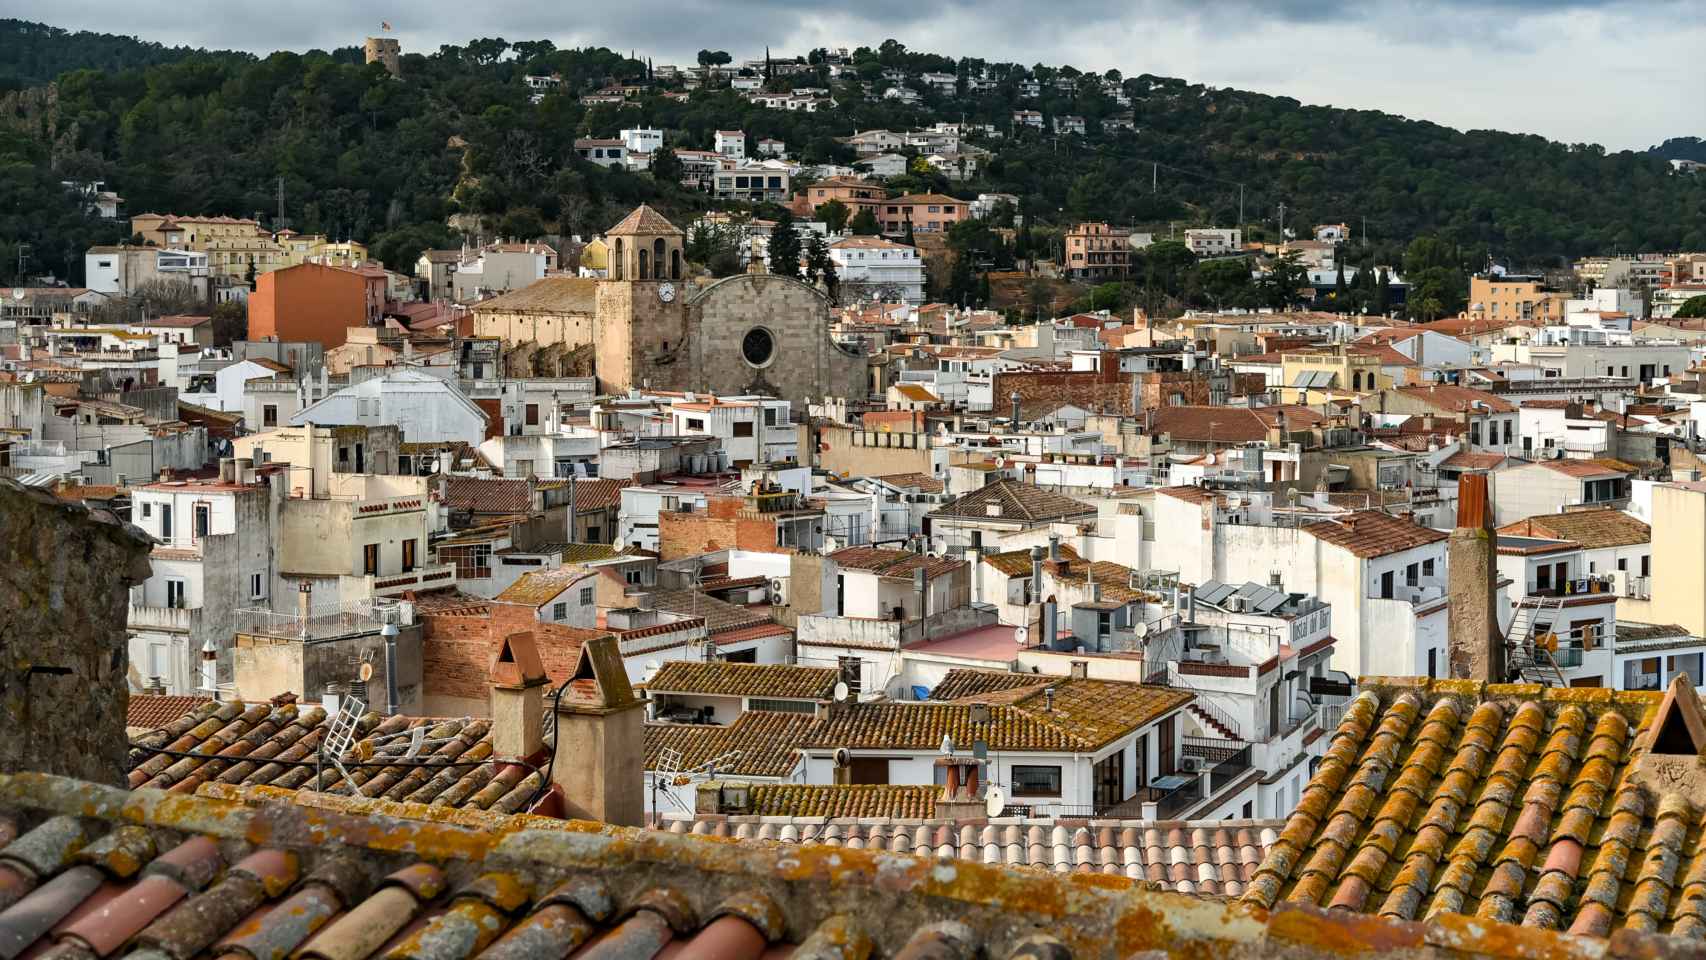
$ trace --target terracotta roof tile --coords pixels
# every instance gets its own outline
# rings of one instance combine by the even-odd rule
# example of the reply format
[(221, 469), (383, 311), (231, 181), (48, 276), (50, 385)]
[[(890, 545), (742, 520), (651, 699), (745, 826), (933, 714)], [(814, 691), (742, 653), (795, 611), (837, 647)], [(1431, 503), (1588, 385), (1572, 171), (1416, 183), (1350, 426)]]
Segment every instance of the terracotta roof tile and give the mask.
[(512, 479), (450, 476), (445, 478), (444, 505), (449, 510), (464, 510), (483, 515), (527, 514), (532, 504), (526, 479)]
[(1539, 515), (1502, 526), (1498, 532), (1504, 534), (1574, 541), (1589, 550), (1650, 543), (1652, 530), (1647, 523), (1619, 510), (1598, 509)]
[[(1516, 405), (1498, 395), (1466, 387), (1444, 384), (1431, 384), (1395, 388), (1394, 394), (1432, 406), (1436, 409), (1453, 413), (1464, 413), (1473, 410), (1495, 413), (1511, 413), (1517, 410)], [(1481, 403), (1485, 407), (1473, 407)]]
[(939, 788), (933, 785), (853, 785), (755, 784), (751, 789), (750, 800), (752, 812), (759, 816), (806, 818), (873, 818), (877, 817), (926, 818), (933, 815)]
[(972, 700), (993, 694), (1035, 687), (1048, 683), (1054, 678), (1037, 675), (973, 669), (951, 669), (930, 692), (930, 699), (940, 701)]
[[(1008, 817), (985, 823), (965, 823), (933, 818), (934, 796), (925, 812), (917, 812), (909, 787), (754, 785), (751, 789), (753, 815), (706, 815), (668, 820), (668, 829), (674, 833), (829, 846), (1019, 867), (1057, 873), (1096, 873), (1146, 883), (1150, 886), (1205, 897), (1237, 897), (1278, 835), (1283, 820), (1157, 821), (1110, 819), (1069, 821)], [(847, 813), (824, 813), (816, 807), (853, 806)], [(899, 807), (901, 812), (865, 812), (871, 807)], [(779, 806), (771, 797), (786, 798)]]
[(128, 700), (126, 728), (156, 729), (184, 717), (203, 705), (211, 702), (211, 698), (200, 696), (133, 694)]
[(579, 581), (595, 575), (584, 568), (564, 566), (553, 570), (535, 570), (524, 574), (494, 598), (501, 602), (521, 604), (536, 608), (549, 602)]
[(735, 752), (740, 756), (717, 766), (718, 775), (782, 778), (789, 775), (797, 764), (796, 752), (804, 734), (816, 721), (812, 715), (773, 711), (750, 710), (742, 713), (729, 725), (646, 723), (644, 733), (647, 770), (659, 771), (666, 747), (680, 752), (680, 770), (670, 772), (688, 771)]
[(647, 689), (654, 692), (789, 699), (828, 700), (839, 677), (836, 669), (792, 666), (780, 664), (748, 664), (719, 661), (672, 660), (664, 662), (647, 682)]
[(645, 235), (657, 235), (680, 234), (680, 230), (667, 219), (647, 204), (642, 204), (606, 232), (606, 236)]
[(904, 488), (916, 488), (922, 493), (942, 493), (945, 489), (945, 484), (941, 480), (922, 473), (905, 473), (878, 476), (874, 478)]
[(860, 546), (842, 548), (828, 556), (841, 568), (877, 573), (886, 578), (913, 578), (916, 570), (923, 569), (929, 579), (954, 571), (965, 565), (965, 561), (956, 558), (934, 557), (909, 551)]
[(596, 295), (598, 280), (591, 278), (547, 276), (519, 289), (473, 304), (475, 315), (485, 314), (529, 312), (574, 314), (590, 316), (596, 311)]
[(606, 509), (620, 504), (621, 490), (631, 485), (632, 481), (627, 479), (600, 479), (596, 480), (578, 481), (575, 485), (575, 502), (577, 511)]
[[(1098, 748), (1188, 703), (1194, 694), (1176, 689), (1106, 680), (1074, 680), (1055, 677), (1014, 703), (990, 705), (990, 721), (972, 723), (970, 703), (904, 702), (866, 702), (841, 704), (806, 735), (804, 747), (922, 750), (938, 749), (945, 734), (959, 745), (982, 739), (995, 750), (1072, 751)], [(1043, 693), (1052, 690), (1052, 701)]]
[[(1095, 507), (1077, 500), (1021, 481), (1004, 478), (962, 495), (928, 514), (932, 517), (976, 519), (1013, 520), (1036, 523), (1095, 514)], [(1000, 509), (999, 515), (991, 516), (989, 509), (992, 504)]]
[(1411, 521), (1378, 511), (1362, 510), (1337, 518), (1304, 525), (1301, 529), (1319, 540), (1342, 548), (1361, 558), (1381, 556), (1447, 540), (1447, 533), (1420, 526)]
[[(1642, 761), (1649, 748), (1645, 734), (1666, 697), (1658, 693), (1547, 689), (1536, 685), (1478, 685), (1468, 682), (1365, 678), (1363, 691), (1349, 706), (1298, 806), (1243, 897), (1246, 903), (1269, 908), (1283, 901), (1321, 905), (1402, 920), (1435, 920), (1454, 915), (1604, 938), (1616, 927), (1697, 937), (1706, 933), (1706, 907), (1690, 892), (1706, 880), (1706, 859), (1688, 838), (1699, 834), (1699, 812), (1681, 793), (1653, 787)], [(1686, 762), (1692, 766), (1697, 749), (1689, 745)]]
[(1639, 471), (1635, 466), (1608, 458), (1594, 459), (1564, 459), (1540, 461), (1540, 465), (1555, 472), (1578, 478), (1608, 477), (1631, 474)]
[[(367, 713), (357, 723), (357, 741), (348, 759), (370, 754), (375, 760), (403, 756), (411, 744), (410, 731), (422, 727), (428, 738), (444, 742), (426, 748), (425, 754), (443, 763), (458, 762), (460, 766), (351, 767), (349, 782), (329, 766), (316, 774), (316, 751), (329, 729), (326, 711), (318, 706), (297, 704), (293, 698), (275, 705), (208, 701), (178, 720), (131, 739), (129, 786), (191, 793), (204, 784), (260, 786), (348, 793), (438, 805), (518, 812), (540, 793), (543, 775), (515, 765), (504, 766), (486, 762), (491, 756), (490, 721), (478, 719), (439, 720)], [(204, 758), (174, 757), (158, 750), (208, 755)]]
[(1249, 408), (1221, 406), (1181, 406), (1161, 406), (1152, 410), (1149, 431), (1153, 435), (1167, 434), (1177, 440), (1231, 444), (1266, 440), (1268, 434), (1268, 422)]
[[(1473, 923), (1408, 924), (1291, 903), (1270, 912), (1213, 904), (1153, 889), (1161, 883), (1198, 894), (1235, 895), (1246, 864), (1267, 847), (1272, 826), (1259, 822), (1011, 821), (952, 825), (938, 821), (708, 818), (670, 828), (737, 838), (720, 842), (655, 831), (357, 797), (204, 784), (198, 796), (124, 790), (33, 774), (0, 775), (0, 903), (7, 950), (29, 956), (88, 957), (97, 943), (108, 957), (141, 951), (170, 957), (334, 955), (344, 960), (386, 956), (518, 960), (591, 951), (624, 956), (801, 956), (850, 955), (1059, 956), (1103, 960), (1132, 955), (1307, 959), (1440, 952), (1511, 958), (1575, 953), (1624, 957), (1679, 956), (1689, 945), (1645, 930), (1691, 937), (1700, 932), (1697, 870), (1687, 807), (1662, 802), (1651, 811), (1618, 793), (1587, 858), (1559, 839), (1531, 858), (1522, 850), (1494, 854), (1495, 866), (1528, 861), (1544, 864), (1521, 918), (1540, 928), (1560, 886), (1548, 877), (1583, 878), (1581, 915), (1622, 921), (1611, 945), (1563, 941), (1555, 932), (1497, 924), (1498, 903)], [(1607, 892), (1628, 893), (1628, 905), (1604, 906)], [(839, 847), (808, 854), (790, 841)], [(1630, 831), (1631, 819), (1651, 821), (1650, 831)]]
[(705, 618), (708, 632), (714, 635), (738, 628), (772, 623), (769, 615), (692, 590), (656, 590), (651, 594), (655, 609), (685, 616)]

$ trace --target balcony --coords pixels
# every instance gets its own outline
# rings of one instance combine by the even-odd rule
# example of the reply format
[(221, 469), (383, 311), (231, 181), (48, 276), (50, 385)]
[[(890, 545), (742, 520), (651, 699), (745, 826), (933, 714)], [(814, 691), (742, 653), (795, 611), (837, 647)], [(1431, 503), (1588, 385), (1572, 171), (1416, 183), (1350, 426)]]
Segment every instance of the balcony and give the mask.
[(203, 612), (201, 608), (172, 607), (132, 603), (128, 606), (126, 628), (134, 632), (145, 631), (180, 633), (193, 633), (199, 628)]
[(1603, 575), (1567, 580), (1560, 586), (1534, 584), (1527, 589), (1526, 595), (1532, 597), (1558, 598), (1589, 594), (1605, 594), (1608, 600), (1614, 599), (1616, 591), (1613, 577), (1609, 575)]
[(446, 563), (418, 567), (411, 571), (396, 574), (363, 578), (371, 581), (371, 595), (375, 597), (398, 597), (410, 591), (420, 592), (441, 589), (454, 584), (455, 574), (455, 565)]
[(350, 635), (377, 632), (383, 624), (372, 600), (359, 600), (315, 609), (306, 617), (295, 614), (278, 613), (262, 608), (243, 608), (236, 612), (235, 633), (289, 640), (310, 641)]

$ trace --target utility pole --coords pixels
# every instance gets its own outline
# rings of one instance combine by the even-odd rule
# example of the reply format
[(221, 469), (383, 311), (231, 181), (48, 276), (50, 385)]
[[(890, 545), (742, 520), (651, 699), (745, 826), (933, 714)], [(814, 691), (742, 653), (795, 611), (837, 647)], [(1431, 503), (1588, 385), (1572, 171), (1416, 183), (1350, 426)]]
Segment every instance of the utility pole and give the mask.
[(275, 232), (286, 228), (285, 217), (284, 178), (280, 175), (277, 179), (277, 221), (275, 225)]
[(1158, 193), (1158, 163), (1152, 163), (1152, 195)]
[(1239, 222), (1240, 236), (1242, 240), (1245, 225), (1244, 218), (1244, 186), (1241, 182), (1239, 185)]
[(1284, 224), (1286, 209), (1286, 204), (1280, 203), (1278, 208), (1279, 222), (1279, 234), (1280, 242), (1282, 243), (1286, 240)]

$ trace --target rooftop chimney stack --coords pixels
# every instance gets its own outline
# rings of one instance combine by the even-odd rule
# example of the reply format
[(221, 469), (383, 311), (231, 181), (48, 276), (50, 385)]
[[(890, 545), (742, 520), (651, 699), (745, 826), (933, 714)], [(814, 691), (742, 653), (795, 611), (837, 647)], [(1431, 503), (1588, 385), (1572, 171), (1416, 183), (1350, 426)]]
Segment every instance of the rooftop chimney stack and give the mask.
[(493, 756), (501, 760), (527, 760), (542, 752), (543, 744), (543, 716), (544, 688), (548, 683), (532, 632), (522, 632), (505, 636), (490, 670), (491, 733)]
[(307, 635), (309, 621), (312, 615), (312, 595), (313, 589), (312, 580), (304, 579), (298, 584), (298, 594), (297, 609), (299, 621), (299, 625), (303, 635)]
[(1496, 538), (1493, 531), (1487, 473), (1469, 473), (1459, 479), (1457, 525), (1448, 538), (1449, 655), (1451, 677), (1501, 683), (1507, 679), (1505, 639), (1500, 632), (1496, 609)]
[(553, 780), (563, 797), (568, 818), (631, 826), (642, 826), (644, 815), (644, 702), (633, 693), (614, 636), (605, 636), (583, 643), (568, 685), (555, 705), (557, 721), (556, 761), (551, 766)]
[(1011, 414), (1011, 422), (1015, 431), (1017, 431), (1020, 420), (1021, 402), (1020, 394), (1015, 390), (1010, 394)]
[(935, 818), (957, 822), (984, 820), (989, 816), (985, 806), (986, 779), (982, 774), (982, 768), (988, 761), (972, 755), (955, 754), (937, 758), (935, 766), (945, 768), (944, 781), (935, 806)]

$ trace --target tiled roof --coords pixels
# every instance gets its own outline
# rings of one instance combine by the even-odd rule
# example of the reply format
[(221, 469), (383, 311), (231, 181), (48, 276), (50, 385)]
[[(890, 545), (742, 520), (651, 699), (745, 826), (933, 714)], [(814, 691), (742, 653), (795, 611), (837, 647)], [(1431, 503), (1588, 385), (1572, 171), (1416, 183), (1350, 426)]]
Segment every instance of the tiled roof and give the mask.
[(646, 723), (644, 733), (647, 770), (657, 771), (665, 749), (672, 748), (680, 752), (680, 772), (691, 770), (733, 753), (739, 754), (716, 767), (718, 775), (778, 778), (789, 776), (796, 764), (796, 751), (806, 730), (816, 722), (812, 715), (775, 711), (748, 710), (742, 713), (729, 725)]
[(792, 634), (792, 629), (782, 624), (771, 622), (763, 622), (740, 627), (717, 631), (711, 639), (720, 646), (740, 643), (772, 636), (783, 636)]
[[(316, 774), (314, 759), (330, 725), (324, 708), (292, 702), (251, 704), (209, 702), (158, 730), (131, 738), (129, 786), (159, 788), (187, 794), (203, 784), (264, 785), (290, 789), (348, 792), (352, 787), (362, 796), (514, 813), (523, 809), (540, 791), (542, 776), (519, 765), (480, 763), (492, 755), (488, 720), (435, 720), (368, 713), (357, 722), (357, 744), (348, 756), (351, 760), (368, 753), (375, 760), (402, 756), (410, 746), (410, 736), (394, 736), (424, 726), (428, 737), (447, 741), (424, 752), (432, 758), (465, 766), (353, 767), (349, 784), (332, 768)], [(155, 751), (161, 749), (210, 757), (176, 757)]]
[(1564, 459), (1540, 461), (1540, 465), (1555, 472), (1578, 478), (1609, 477), (1637, 473), (1637, 468), (1627, 463), (1607, 458), (1594, 459)]
[[(1031, 562), (1029, 548), (985, 555), (983, 561), (1008, 576), (1028, 576), (1031, 572)], [(1069, 561), (1078, 560), (1079, 556), (1073, 548), (1068, 545), (1063, 544), (1058, 547), (1060, 557)]]
[(816, 785), (800, 784), (756, 784), (751, 787), (749, 798), (752, 812), (758, 816), (822, 819), (826, 818), (931, 817), (940, 788), (933, 785), (849, 784)]
[(583, 568), (565, 566), (551, 570), (535, 570), (524, 574), (494, 598), (499, 601), (536, 607), (549, 602), (577, 581), (594, 575)]
[(646, 684), (649, 691), (659, 692), (788, 699), (828, 699), (838, 679), (838, 671), (831, 668), (802, 667), (780, 664), (749, 664), (718, 661), (673, 660), (664, 662)]
[(946, 487), (942, 480), (920, 473), (904, 473), (878, 476), (874, 478), (902, 488), (916, 488), (922, 493), (942, 493)]
[(539, 279), (522, 288), (473, 304), (475, 314), (483, 314), (531, 311), (591, 315), (596, 309), (597, 280), (592, 278), (550, 276)]
[(1268, 437), (1268, 423), (1249, 408), (1221, 406), (1181, 406), (1160, 406), (1151, 411), (1149, 431), (1152, 435), (1170, 435), (1173, 439), (1227, 444), (1261, 441)]
[(1477, 452), (1466, 450), (1459, 450), (1440, 463), (1442, 467), (1466, 470), (1492, 470), (1508, 460), (1505, 455), (1491, 452)]
[(513, 479), (449, 476), (444, 478), (444, 506), (450, 510), (466, 510), (474, 513), (506, 515), (529, 513), (532, 503), (526, 479)]
[[(845, 703), (837, 706), (807, 735), (805, 746), (916, 750), (938, 750), (945, 734), (959, 745), (982, 739), (994, 750), (1075, 751), (1098, 748), (1188, 703), (1194, 694), (1176, 689), (1106, 680), (1071, 680), (1056, 677), (1038, 685), (1029, 696), (989, 706), (990, 721), (973, 723), (970, 703), (902, 702)], [(1043, 691), (1053, 690), (1052, 703)]]
[(1573, 541), (1588, 549), (1598, 549), (1649, 543), (1651, 539), (1651, 528), (1647, 523), (1622, 511), (1611, 509), (1597, 509), (1538, 515), (1500, 527), (1498, 533)]
[(1192, 485), (1184, 485), (1158, 488), (1157, 493), (1187, 502), (1199, 505), (1217, 501), (1220, 497), (1210, 490)]
[(951, 669), (930, 692), (931, 699), (939, 701), (970, 700), (996, 693), (1002, 693), (1016, 689), (1035, 687), (1055, 678), (1036, 675), (988, 670), (966, 669)]
[[(1576, 956), (1623, 960), (1684, 955), (1689, 944), (1627, 928), (1605, 944), (1570, 941), (1552, 932), (1483, 922), (1409, 924), (1294, 904), (1256, 912), (1139, 887), (1117, 875), (1085, 881), (1000, 866), (1006, 849), (984, 844), (984, 859), (937, 860), (938, 849), (879, 841), (828, 849), (730, 842), (621, 827), (357, 798), (204, 785), (200, 796), (124, 790), (35, 774), (0, 775), (0, 892), (10, 949), (45, 957), (123, 956), (134, 941), (150, 956), (314, 957), (521, 960), (578, 955), (717, 957), (1038, 957), (1112, 960), (1125, 957), (1322, 960), (1352, 956), (1417, 957), (1438, 954), (1518, 958)], [(1053, 852), (1082, 864), (1104, 849), (1096, 832), (1080, 847), (1074, 831)]]
[(606, 236), (679, 234), (682, 232), (666, 218), (646, 204), (642, 204), (617, 224), (606, 231)]
[(1349, 706), (1314, 777), (1243, 899), (1261, 908), (1296, 901), (1410, 921), (1454, 915), (1604, 938), (1615, 929), (1706, 938), (1706, 850), (1701, 849), (1699, 811), (1681, 792), (1656, 795), (1634, 775), (1646, 744), (1637, 740), (1661, 703), (1661, 693), (1541, 688), (1536, 685), (1480, 685), (1472, 682), (1395, 679), (1369, 683)]
[[(1456, 413), (1462, 413), (1471, 411), (1489, 413), (1509, 413), (1517, 411), (1516, 405), (1498, 395), (1461, 386), (1442, 384), (1399, 387), (1394, 391), (1397, 395), (1428, 404), (1436, 409)], [(1476, 408), (1476, 404), (1485, 405)]]
[[(962, 495), (932, 512), (929, 516), (974, 519), (1020, 520), (1030, 522), (1041, 522), (1095, 513), (1095, 507), (1066, 496), (1015, 480), (1004, 478)], [(999, 504), (1001, 513), (998, 517), (990, 517), (988, 510), (989, 504)]]
[[(1116, 820), (1069, 821), (1003, 818), (985, 823), (958, 823), (933, 818), (935, 787), (824, 787), (764, 784), (751, 787), (753, 815), (706, 815), (668, 820), (668, 829), (675, 833), (831, 846), (927, 856), (940, 861), (962, 860), (1065, 873), (1097, 873), (1124, 877), (1199, 896), (1239, 896), (1285, 823), (1278, 820), (1166, 821)], [(929, 805), (922, 812), (905, 814), (869, 812), (857, 805), (866, 798), (853, 791), (869, 791), (875, 806), (913, 806), (912, 796), (898, 791), (929, 791)], [(831, 804), (856, 805), (846, 813), (819, 813), (811, 808)], [(785, 808), (759, 802), (759, 795), (787, 797)]]
[(1446, 540), (1447, 533), (1420, 526), (1411, 521), (1378, 511), (1362, 510), (1337, 518), (1304, 525), (1301, 529), (1319, 540), (1342, 548), (1361, 558), (1382, 556)]
[(128, 699), (126, 727), (153, 730), (184, 717), (204, 704), (212, 702), (210, 697), (167, 695), (133, 694)]
[(947, 557), (934, 557), (909, 551), (860, 546), (841, 548), (828, 556), (841, 568), (877, 573), (886, 578), (911, 578), (919, 568), (925, 570), (927, 578), (931, 579), (964, 566), (966, 561)]
[(685, 616), (705, 618), (708, 633), (715, 634), (737, 628), (771, 622), (768, 614), (759, 612), (692, 590), (658, 590), (651, 593), (655, 609)]
[(578, 481), (575, 485), (575, 503), (577, 511), (604, 509), (620, 504), (620, 491), (631, 485), (632, 481), (628, 479), (599, 479), (597, 480)]

